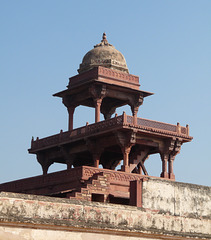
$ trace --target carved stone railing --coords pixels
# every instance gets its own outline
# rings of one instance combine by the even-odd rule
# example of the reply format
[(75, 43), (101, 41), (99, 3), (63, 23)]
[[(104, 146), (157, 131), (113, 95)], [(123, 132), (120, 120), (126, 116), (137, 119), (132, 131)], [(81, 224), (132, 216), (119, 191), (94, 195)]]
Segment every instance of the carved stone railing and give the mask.
[(138, 118), (137, 119), (137, 125), (146, 126), (144, 127), (149, 127), (153, 128), (160, 129), (172, 132), (177, 132), (176, 129), (177, 126), (175, 125), (165, 123), (161, 122), (154, 121), (146, 119)]
[(140, 180), (144, 177), (148, 177), (149, 176), (138, 174), (132, 173), (128, 173), (120, 171), (113, 170), (107, 169), (98, 168), (87, 166), (82, 166), (82, 176), (84, 180), (87, 180), (95, 174), (101, 173), (102, 172), (106, 174), (109, 178), (110, 183), (112, 183), (114, 184), (119, 182), (128, 184), (129, 186), (130, 181), (136, 180)]
[(137, 118), (137, 124), (134, 124), (134, 117), (127, 115), (124, 112), (123, 115), (115, 117), (110, 119), (85, 126), (80, 128), (74, 129), (71, 131), (64, 132), (62, 131), (58, 134), (48, 137), (41, 139), (37, 138), (36, 140), (32, 139), (31, 146), (32, 150), (48, 148), (50, 146), (55, 146), (61, 143), (64, 144), (73, 140), (77, 140), (77, 139), (85, 136), (89, 136), (93, 134), (103, 133), (104, 132), (118, 127), (119, 126), (123, 126), (134, 127), (139, 129), (146, 130), (149, 132), (157, 132), (170, 135), (177, 135), (183, 137), (189, 138), (189, 129), (188, 125), (185, 127), (180, 126), (179, 123), (176, 125), (169, 124), (161, 122), (140, 118)]
[(86, 135), (88, 135), (95, 134), (99, 132), (101, 133), (108, 130), (118, 126), (119, 125), (123, 125), (123, 115), (120, 116), (96, 123), (84, 126), (85, 127), (78, 128), (71, 131), (64, 132), (61, 130), (60, 134), (58, 134), (41, 139), (37, 138), (36, 140), (32, 139), (31, 145), (31, 149), (35, 150), (36, 149), (57, 145), (60, 143), (64, 143), (70, 141), (70, 140), (80, 138)]

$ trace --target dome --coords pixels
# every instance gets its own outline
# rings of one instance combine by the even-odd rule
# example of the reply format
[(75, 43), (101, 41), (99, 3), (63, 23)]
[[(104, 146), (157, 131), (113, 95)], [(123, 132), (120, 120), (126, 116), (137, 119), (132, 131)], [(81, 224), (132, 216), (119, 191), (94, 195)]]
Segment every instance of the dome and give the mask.
[(101, 66), (129, 73), (127, 66), (126, 61), (122, 53), (117, 50), (116, 50), (114, 46), (108, 43), (106, 36), (104, 32), (102, 40), (99, 44), (95, 45), (93, 49), (86, 53), (78, 70), (79, 73), (82, 73), (91, 69), (95, 67)]

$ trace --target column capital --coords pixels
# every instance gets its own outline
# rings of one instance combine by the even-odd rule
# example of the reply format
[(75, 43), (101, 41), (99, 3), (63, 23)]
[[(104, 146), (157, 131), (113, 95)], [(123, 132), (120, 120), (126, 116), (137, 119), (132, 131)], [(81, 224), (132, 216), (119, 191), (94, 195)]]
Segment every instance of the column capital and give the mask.
[(118, 132), (115, 132), (116, 139), (118, 144), (121, 148), (132, 147), (136, 142), (136, 131), (132, 131), (125, 133), (120, 131), (116, 131)]
[(92, 100), (98, 99), (102, 99), (106, 96), (107, 88), (106, 90), (106, 85), (104, 84), (99, 85), (95, 84), (93, 86), (92, 84), (89, 88), (89, 92), (91, 96), (94, 99)]
[(144, 98), (143, 98), (142, 94), (138, 94), (140, 95), (135, 95), (134, 97), (129, 99), (129, 104), (131, 108), (131, 110), (133, 114), (133, 116), (136, 116), (138, 112), (139, 107), (143, 104), (143, 102)]
[(68, 94), (68, 96), (64, 96), (62, 99), (63, 104), (68, 108), (75, 108), (80, 105), (80, 103), (79, 105), (76, 101), (75, 103), (75, 96), (73, 95), (69, 96)]
[(93, 99), (95, 107), (98, 107), (96, 106), (101, 105), (103, 98), (96, 98), (94, 99)]

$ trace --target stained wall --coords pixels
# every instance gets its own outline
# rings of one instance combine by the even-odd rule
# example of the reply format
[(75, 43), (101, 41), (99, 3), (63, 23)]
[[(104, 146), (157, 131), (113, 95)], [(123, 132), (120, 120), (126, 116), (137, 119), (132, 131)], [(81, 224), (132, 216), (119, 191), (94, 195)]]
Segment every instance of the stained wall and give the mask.
[(62, 239), (74, 239), (78, 240), (85, 239), (103, 239), (108, 240), (128, 239), (133, 240), (140, 239), (186, 239), (190, 238), (211, 239), (211, 216), (210, 198), (211, 188), (197, 185), (180, 183), (155, 179), (151, 179), (143, 182), (143, 208), (116, 204), (92, 202), (39, 196), (23, 194), (0, 192), (0, 239), (20, 239), (35, 240), (43, 239), (47, 240)]

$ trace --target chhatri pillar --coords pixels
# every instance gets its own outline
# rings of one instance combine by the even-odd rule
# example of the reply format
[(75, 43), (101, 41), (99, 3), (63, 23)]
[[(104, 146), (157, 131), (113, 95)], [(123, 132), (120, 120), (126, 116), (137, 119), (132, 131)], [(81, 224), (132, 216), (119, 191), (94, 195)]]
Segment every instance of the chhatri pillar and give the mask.
[(68, 129), (70, 132), (73, 128), (73, 117), (75, 109), (75, 106), (68, 106), (67, 108), (69, 117), (68, 125)]
[(167, 171), (167, 167), (169, 155), (165, 153), (161, 154), (159, 155), (161, 155), (162, 167), (162, 171), (160, 175), (160, 176), (164, 178), (168, 178), (169, 176)]
[(94, 99), (95, 111), (95, 123), (99, 122), (100, 120), (100, 111), (102, 100), (102, 98), (97, 98), (99, 99)]

